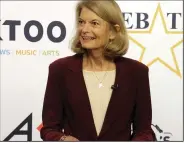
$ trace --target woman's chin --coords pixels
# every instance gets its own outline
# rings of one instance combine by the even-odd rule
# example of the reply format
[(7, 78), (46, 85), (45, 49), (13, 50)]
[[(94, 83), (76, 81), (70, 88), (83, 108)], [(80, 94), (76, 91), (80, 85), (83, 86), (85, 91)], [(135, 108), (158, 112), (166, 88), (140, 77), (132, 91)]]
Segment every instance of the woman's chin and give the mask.
[(92, 49), (96, 49), (95, 46), (91, 45), (83, 44), (85, 45), (82, 45), (83, 48), (88, 50), (89, 48), (89, 50)]

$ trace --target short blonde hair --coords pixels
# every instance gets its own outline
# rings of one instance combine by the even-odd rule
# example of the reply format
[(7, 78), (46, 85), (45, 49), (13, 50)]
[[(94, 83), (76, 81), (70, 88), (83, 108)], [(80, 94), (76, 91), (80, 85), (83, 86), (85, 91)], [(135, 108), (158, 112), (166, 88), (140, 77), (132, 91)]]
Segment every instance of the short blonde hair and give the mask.
[[(116, 57), (121, 56), (127, 53), (129, 43), (128, 42), (128, 37), (126, 28), (123, 16), (121, 10), (118, 5), (114, 0), (85, 0), (79, 2), (76, 7), (76, 27), (78, 22), (78, 21), (82, 8), (85, 7), (92, 11), (104, 20), (109, 23), (111, 28), (116, 32), (116, 36), (104, 49), (104, 56), (108, 58), (112, 58), (112, 59)], [(86, 52), (86, 48), (85, 50), (80, 43), (79, 39), (79, 35), (77, 31), (76, 33), (72, 40), (71, 47), (72, 51), (76, 53), (84, 53)], [(118, 24), (120, 27), (120, 31), (118, 32), (113, 28), (115, 24)]]

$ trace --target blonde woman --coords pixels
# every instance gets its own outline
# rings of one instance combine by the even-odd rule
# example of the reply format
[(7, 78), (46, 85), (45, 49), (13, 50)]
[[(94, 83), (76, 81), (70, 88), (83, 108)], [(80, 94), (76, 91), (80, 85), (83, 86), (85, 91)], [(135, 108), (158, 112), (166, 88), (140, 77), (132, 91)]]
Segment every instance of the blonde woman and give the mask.
[[(149, 81), (148, 76), (148, 67), (139, 62), (122, 56), (126, 54), (128, 47), (128, 38), (125, 25), (120, 8), (115, 1), (111, 0), (107, 1), (100, 1), (86, 0), (78, 3), (76, 10), (77, 31), (72, 44), (72, 50), (77, 54), (59, 59), (50, 64), (49, 68), (49, 72), (43, 107), (43, 127), (41, 130), (41, 138), (46, 141), (131, 141), (152, 141), (156, 139), (151, 127), (152, 114)], [(131, 133), (131, 125), (133, 128), (133, 133)]]

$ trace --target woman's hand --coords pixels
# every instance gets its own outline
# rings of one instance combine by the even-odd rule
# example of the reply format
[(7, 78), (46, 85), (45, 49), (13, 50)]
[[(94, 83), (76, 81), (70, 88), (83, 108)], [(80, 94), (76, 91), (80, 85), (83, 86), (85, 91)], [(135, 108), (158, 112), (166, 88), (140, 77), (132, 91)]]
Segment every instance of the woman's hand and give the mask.
[(61, 141), (80, 141), (78, 139), (74, 137), (69, 135), (70, 136), (66, 136), (64, 139), (64, 140)]

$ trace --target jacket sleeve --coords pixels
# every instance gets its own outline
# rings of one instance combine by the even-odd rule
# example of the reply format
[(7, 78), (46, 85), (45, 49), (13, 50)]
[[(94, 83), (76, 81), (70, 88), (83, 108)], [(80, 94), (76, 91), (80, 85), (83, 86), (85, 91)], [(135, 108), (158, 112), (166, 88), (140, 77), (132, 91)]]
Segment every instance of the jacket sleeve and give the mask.
[(150, 90), (149, 81), (148, 70), (149, 70), (147, 66), (143, 66), (145, 67), (137, 74), (137, 82), (136, 80), (137, 86), (137, 91), (135, 108), (134, 112), (133, 121), (133, 128), (132, 141), (155, 141), (156, 139), (155, 135), (151, 127), (152, 117), (152, 110), (151, 103)]
[(49, 72), (48, 77), (45, 94), (43, 105), (42, 115), (43, 127), (42, 127), (40, 132), (41, 138), (45, 141), (59, 141), (62, 135), (64, 135), (62, 131), (63, 127), (63, 110), (62, 91), (62, 85), (61, 81), (62, 79), (60, 71), (58, 65), (52, 63), (49, 67)]

